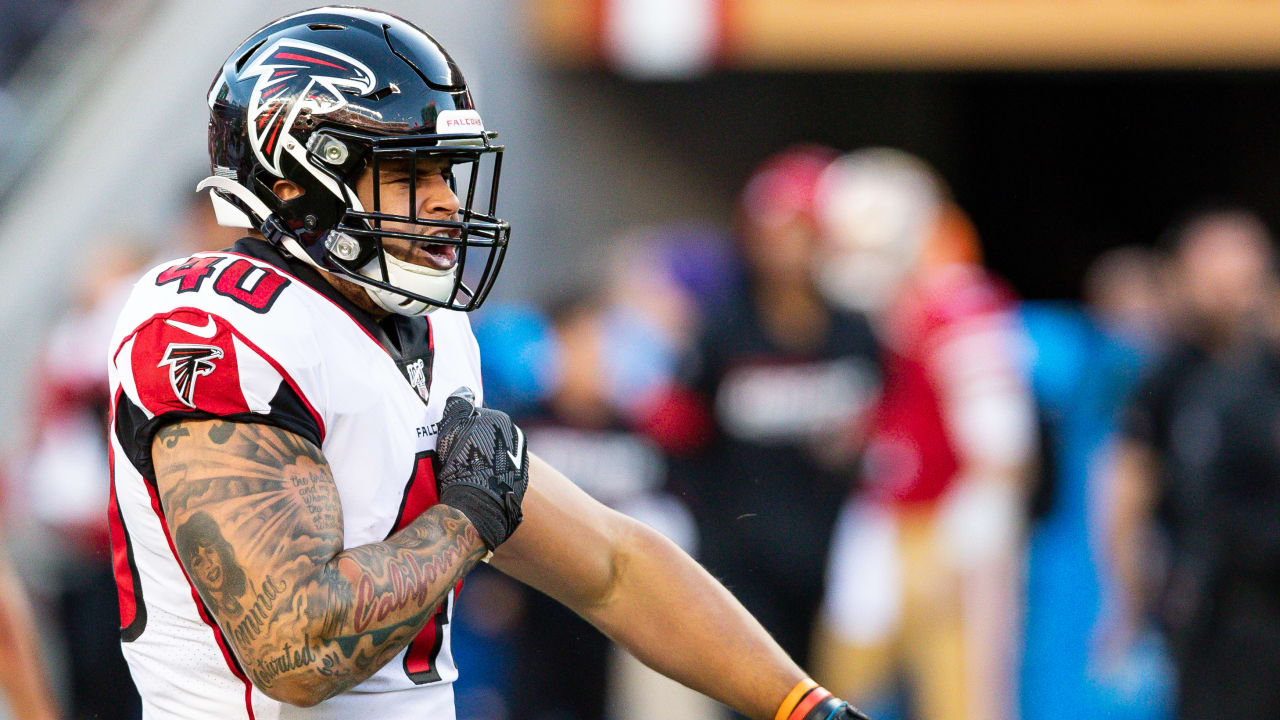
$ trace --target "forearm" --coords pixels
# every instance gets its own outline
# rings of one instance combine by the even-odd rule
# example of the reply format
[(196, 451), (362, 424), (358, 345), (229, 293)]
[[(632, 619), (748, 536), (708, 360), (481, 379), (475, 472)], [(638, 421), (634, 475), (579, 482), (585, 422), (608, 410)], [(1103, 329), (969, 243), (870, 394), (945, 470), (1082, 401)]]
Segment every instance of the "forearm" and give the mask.
[[(295, 704), (312, 704), (344, 691), (368, 678), (399, 652), (421, 630), (459, 580), (483, 557), (486, 549), (470, 523), (456, 509), (437, 504), (388, 540), (342, 550), (313, 572), (309, 580), (298, 585), (283, 606), (305, 606), (308, 610), (275, 638), (232, 637), (242, 642), (245, 668), (256, 685), (268, 693), (275, 691)], [(289, 648), (306, 649), (299, 663)]]
[(33, 625), (28, 607), (17, 579), (12, 576), (6, 562), (0, 557), (0, 656), (10, 660), (10, 668), (0, 675), (0, 685), (17, 720), (52, 720), (59, 715), (44, 680), (43, 666), (33, 634), (28, 631)]
[(730, 706), (752, 718), (771, 719), (786, 695), (805, 675), (747, 611), (721, 584), (674, 544), (646, 526), (628, 519), (620, 521), (614, 582), (608, 594), (591, 604), (573, 608), (651, 668)]
[(1144, 550), (1154, 503), (1154, 462), (1149, 451), (1133, 443), (1125, 443), (1117, 452), (1112, 480), (1112, 496), (1106, 523), (1107, 551), (1112, 578), (1119, 596), (1118, 601), (1123, 623), (1130, 626), (1137, 623), (1145, 601), (1144, 570), (1148, 557)]

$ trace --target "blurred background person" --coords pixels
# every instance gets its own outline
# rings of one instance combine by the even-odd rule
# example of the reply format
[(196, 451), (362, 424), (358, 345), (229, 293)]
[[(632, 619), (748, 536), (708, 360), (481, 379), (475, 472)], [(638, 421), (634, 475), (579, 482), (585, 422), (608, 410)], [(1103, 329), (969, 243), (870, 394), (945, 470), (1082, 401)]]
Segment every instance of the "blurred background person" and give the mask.
[[(147, 256), (130, 238), (101, 238), (95, 244), (93, 268), (77, 286), (78, 296), (53, 328), (33, 382), (35, 421), (27, 449), (18, 465), (14, 512), (23, 513), (40, 536), (42, 587), (47, 588), (48, 628), (62, 662), (61, 687), (70, 718), (140, 718), (142, 707), (120, 650), (119, 630), (129, 624), (118, 611), (112, 544), (104, 514), (110, 494), (106, 426), (109, 401), (103, 357), (119, 310)], [(85, 352), (85, 348), (102, 348), (101, 352)]]
[[(531, 307), (502, 305), (479, 312), (475, 333), (486, 355), (485, 384), (494, 403), (510, 409), (545, 458), (596, 499), (655, 527), (691, 553), (696, 553), (697, 534), (688, 508), (672, 491), (665, 444), (685, 442), (679, 418), (655, 419), (668, 414), (666, 400), (678, 359), (701, 322), (698, 297), (714, 297), (725, 269), (717, 263), (718, 234), (692, 227), (636, 230), (622, 234), (604, 265), (603, 281), (571, 287), (544, 312)], [(457, 640), (460, 656), (483, 656), (492, 694), (503, 696), (503, 714), (492, 713), (492, 702), (466, 704), (491, 709), (483, 716), (464, 709), (459, 717), (526, 717), (535, 720), (590, 720), (664, 717), (702, 720), (717, 713), (716, 704), (658, 675), (616, 648), (592, 626), (553, 600), (489, 571), (470, 575), (458, 623), (473, 626), (494, 615), (509, 619), (501, 633), (482, 638), (466, 633)], [(477, 680), (462, 683), (458, 703), (464, 706)], [(478, 604), (475, 613), (465, 613), (468, 601)]]
[(55, 720), (61, 717), (46, 680), (46, 668), (33, 630), (36, 626), (21, 583), (13, 572), (6, 554), (0, 552), (0, 685), (5, 703), (14, 720)]
[(1104, 527), (1098, 522), (1120, 415), (1141, 375), (1163, 347), (1168, 310), (1162, 257), (1150, 249), (1122, 246), (1099, 255), (1084, 273), (1083, 304), (1065, 300), (1025, 301), (1018, 307), (1030, 344), (1030, 380), (1037, 407), (1041, 451), (1030, 502), (1032, 520), (1028, 541), (1025, 623), (1020, 679), (1022, 720), (1049, 720), (1061, 717), (1066, 708), (1080, 717), (1139, 720), (1166, 717), (1170, 681), (1158, 644), (1147, 642), (1120, 657), (1093, 643), (1095, 628), (1107, 622), (1102, 608), (1111, 606), (1105, 584)]
[(870, 327), (862, 314), (835, 309), (818, 291), (812, 275), (818, 241), (812, 200), (816, 181), (835, 154), (824, 148), (798, 146), (767, 159), (748, 180), (737, 210), (737, 237), (742, 276), (723, 306), (709, 314), (697, 344), (686, 390), (708, 423), (703, 442), (689, 444), (680, 463), (680, 488), (687, 492), (699, 531), (701, 559), (769, 630), (787, 652), (804, 663), (809, 654), (811, 628), (824, 587), (824, 560), (840, 500), (846, 495), (859, 438), (859, 429), (879, 384), (876, 349)]
[(825, 239), (818, 275), (823, 291), (841, 305), (870, 313), (885, 350), (884, 389), (872, 418), (860, 489), (842, 511), (831, 551), (827, 593), (818, 631), (815, 677), (873, 707), (900, 675), (907, 679), (913, 718), (995, 720), (1014, 717), (1014, 656), (1017, 646), (1025, 484), (1035, 452), (1034, 410), (1024, 375), (1024, 336), (1016, 318), (1012, 291), (981, 267), (976, 233), (936, 173), (921, 160), (898, 150), (872, 148), (845, 155), (834, 162), (820, 180), (817, 202)]
[(1109, 520), (1110, 558), (1120, 596), (1110, 644), (1123, 647), (1154, 617), (1165, 631), (1177, 672), (1176, 715), (1183, 720), (1280, 717), (1280, 685), (1273, 680), (1280, 657), (1280, 434), (1280, 349), (1272, 331), (1276, 284), (1272, 241), (1263, 223), (1249, 211), (1226, 209), (1196, 214), (1174, 231), (1173, 274), (1177, 291), (1177, 334), (1167, 354), (1143, 382), (1130, 405), (1115, 463)]

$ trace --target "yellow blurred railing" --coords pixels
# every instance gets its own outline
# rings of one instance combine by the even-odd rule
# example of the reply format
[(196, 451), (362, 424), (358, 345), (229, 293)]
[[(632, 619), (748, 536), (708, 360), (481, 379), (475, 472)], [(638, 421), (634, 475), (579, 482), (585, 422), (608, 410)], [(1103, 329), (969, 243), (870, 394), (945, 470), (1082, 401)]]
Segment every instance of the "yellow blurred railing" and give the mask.
[[(718, 66), (736, 69), (781, 70), (894, 69), (1221, 68), (1280, 68), (1280, 1), (1262, 0), (689, 0), (689, 7), (710, 2), (720, 25), (710, 38)], [(622, 3), (643, 0), (531, 0), (532, 20), (546, 57), (561, 65), (609, 64), (608, 43), (601, 43), (602, 19)], [(666, 11), (663, 22), (680, 23), (679, 12)]]

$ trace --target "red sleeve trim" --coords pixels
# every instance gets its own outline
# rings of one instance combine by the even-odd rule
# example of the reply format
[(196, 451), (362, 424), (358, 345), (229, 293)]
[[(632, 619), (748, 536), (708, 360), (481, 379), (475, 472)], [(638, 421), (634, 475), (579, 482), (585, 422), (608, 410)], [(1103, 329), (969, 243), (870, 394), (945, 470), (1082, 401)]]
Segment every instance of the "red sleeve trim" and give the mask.
[[(182, 307), (154, 315), (141, 323), (121, 341), (113, 353), (112, 362), (118, 366), (118, 355), (131, 340), (135, 341), (130, 361), (138, 402), (154, 416), (199, 411), (217, 416), (242, 414), (251, 412), (240, 388), (239, 369), (231, 336), (238, 340), (274, 369), (299, 399), (314, 422), (322, 443), (326, 435), (326, 426), (322, 417), (293, 377), (276, 359), (247, 337), (222, 316), (199, 308)], [(163, 352), (157, 347), (143, 348), (143, 353), (158, 357), (161, 361), (153, 368), (150, 360), (138, 365), (139, 352), (138, 341), (162, 342), (161, 338), (147, 338), (146, 333), (158, 323), (167, 324), (188, 343), (167, 343)], [(161, 329), (164, 341), (173, 338), (169, 329)], [(209, 331), (206, 336), (193, 331)]]
[(230, 331), (243, 343), (253, 350), (274, 369), (276, 370), (301, 401), (315, 422), (319, 430), (319, 436), (322, 443), (326, 435), (326, 427), (323, 419), (297, 383), (279, 362), (233, 327), (229, 327)]

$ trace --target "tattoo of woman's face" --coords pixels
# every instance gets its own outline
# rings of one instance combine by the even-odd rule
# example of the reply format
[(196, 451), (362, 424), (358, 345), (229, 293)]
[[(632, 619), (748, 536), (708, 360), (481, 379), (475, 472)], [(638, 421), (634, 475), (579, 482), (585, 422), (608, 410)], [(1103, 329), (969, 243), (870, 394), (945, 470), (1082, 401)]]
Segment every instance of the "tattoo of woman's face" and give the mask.
[(179, 555), (186, 560), (194, 580), (212, 597), (208, 599), (230, 612), (239, 612), (241, 607), (239, 599), (246, 589), (244, 570), (237, 564), (232, 546), (225, 540), (220, 529), (210, 516), (203, 512), (197, 512), (177, 528), (175, 533)]

